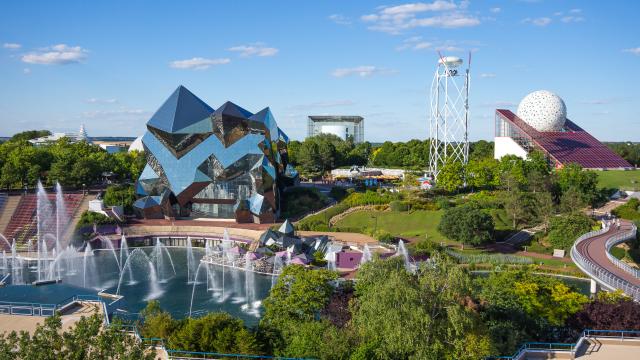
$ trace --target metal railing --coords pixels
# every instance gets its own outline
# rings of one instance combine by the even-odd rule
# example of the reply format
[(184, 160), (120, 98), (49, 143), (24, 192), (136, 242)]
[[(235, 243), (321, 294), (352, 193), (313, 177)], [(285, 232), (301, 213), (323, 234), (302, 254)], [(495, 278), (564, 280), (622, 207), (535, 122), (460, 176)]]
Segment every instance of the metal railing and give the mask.
[[(623, 292), (637, 301), (640, 301), (640, 287), (634, 285), (610, 272), (603, 267), (593, 262), (582, 255), (577, 249), (578, 244), (583, 241), (592, 237), (604, 234), (609, 231), (609, 227), (595, 231), (592, 231), (581, 236), (577, 239), (571, 249), (570, 254), (571, 258), (582, 271), (600, 283), (613, 290), (618, 289), (623, 291)], [(631, 229), (633, 230), (619, 235), (626, 235), (627, 239), (631, 236), (635, 236), (635, 229)]]
[(540, 353), (559, 352), (569, 353), (572, 355), (578, 351), (584, 342), (591, 338), (597, 338), (618, 339), (622, 340), (629, 339), (637, 340), (640, 339), (640, 331), (634, 330), (609, 330), (587, 329), (582, 332), (580, 337), (576, 343), (556, 343), (534, 342), (530, 342), (523, 344), (512, 356), (496, 356), (488, 357), (487, 360), (505, 359), (512, 360), (520, 360), (524, 359), (528, 352), (536, 352)]
[(46, 317), (53, 316), (57, 309), (57, 304), (34, 303), (24, 302), (12, 302), (0, 301), (0, 314), (14, 315), (37, 316), (42, 316)]
[(610, 253), (611, 248), (636, 236), (637, 231), (637, 227), (633, 224), (631, 229), (625, 233), (616, 235), (608, 239), (605, 244), (607, 258), (619, 268), (624, 271), (632, 275), (636, 278), (640, 279), (640, 270), (632, 267), (615, 257)]

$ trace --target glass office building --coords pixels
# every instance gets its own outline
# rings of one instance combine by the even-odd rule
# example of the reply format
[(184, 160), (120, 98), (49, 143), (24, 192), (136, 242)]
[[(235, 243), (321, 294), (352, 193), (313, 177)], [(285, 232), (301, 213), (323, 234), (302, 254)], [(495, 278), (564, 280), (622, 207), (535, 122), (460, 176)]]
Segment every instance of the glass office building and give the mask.
[(333, 134), (345, 140), (348, 138), (352, 138), (354, 143), (358, 144), (364, 142), (364, 118), (360, 116), (327, 115), (325, 116), (308, 116), (307, 133), (307, 137), (315, 136), (321, 134)]
[(147, 164), (136, 184), (136, 192), (140, 197), (133, 206), (144, 218), (176, 218), (181, 217), (234, 218), (239, 222), (272, 222), (276, 220), (279, 210), (280, 191), (283, 187), (294, 183), (297, 179), (297, 172), (288, 162), (287, 150), (288, 138), (279, 128), (268, 107), (254, 114), (230, 102), (214, 110), (181, 85), (155, 113), (147, 123), (148, 130), (142, 138)]

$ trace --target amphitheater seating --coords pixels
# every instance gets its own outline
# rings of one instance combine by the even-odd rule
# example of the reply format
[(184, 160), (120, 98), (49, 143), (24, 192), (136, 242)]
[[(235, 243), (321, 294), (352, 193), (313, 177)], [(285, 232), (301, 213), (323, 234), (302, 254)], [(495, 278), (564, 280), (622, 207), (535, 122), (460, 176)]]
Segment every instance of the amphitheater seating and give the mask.
[[(25, 194), (21, 199), (7, 227), (5, 236), (9, 239), (15, 239), (18, 245), (24, 245), (31, 239), (35, 239), (37, 235), (37, 196), (34, 194)], [(64, 194), (64, 201), (66, 208), (66, 213), (64, 219), (70, 220), (78, 209), (82, 202), (83, 194)], [(49, 194), (48, 197), (54, 211), (50, 218), (44, 222), (43, 228), (41, 229), (44, 234), (56, 235), (56, 223), (55, 204), (56, 198), (55, 194)], [(48, 247), (52, 248), (55, 242), (54, 238), (47, 239)], [(68, 224), (66, 223), (61, 231), (65, 230)]]

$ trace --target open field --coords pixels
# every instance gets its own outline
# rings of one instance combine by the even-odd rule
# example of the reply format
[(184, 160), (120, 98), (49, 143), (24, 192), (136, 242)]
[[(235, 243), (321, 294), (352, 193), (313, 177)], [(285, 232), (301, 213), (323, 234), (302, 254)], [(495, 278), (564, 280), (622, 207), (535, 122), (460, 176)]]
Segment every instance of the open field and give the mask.
[(437, 242), (446, 240), (437, 230), (437, 227), (441, 218), (443, 211), (434, 211), (420, 210), (411, 212), (375, 211), (356, 211), (337, 222), (336, 227), (362, 228), (363, 232), (366, 228), (372, 229), (376, 229), (376, 217), (377, 219), (377, 229), (386, 231), (396, 236), (405, 237), (415, 237), (424, 239), (426, 234), (428, 239)]
[(611, 170), (607, 171), (597, 171), (599, 182), (599, 187), (611, 188), (615, 188), (623, 190), (640, 190), (640, 170), (632, 170), (628, 171), (620, 170)]

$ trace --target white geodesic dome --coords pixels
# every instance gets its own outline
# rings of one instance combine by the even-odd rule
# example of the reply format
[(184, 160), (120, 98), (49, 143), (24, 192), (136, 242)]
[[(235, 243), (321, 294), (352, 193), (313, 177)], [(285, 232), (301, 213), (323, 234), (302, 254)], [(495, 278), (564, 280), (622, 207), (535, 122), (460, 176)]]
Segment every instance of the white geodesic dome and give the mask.
[(535, 129), (542, 132), (559, 131), (563, 129), (566, 119), (566, 106), (563, 100), (557, 95), (549, 91), (544, 90), (540, 90), (531, 93), (524, 97), (520, 103), (517, 110), (517, 116)]

